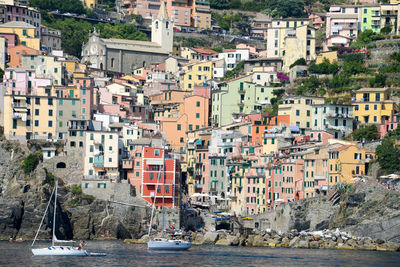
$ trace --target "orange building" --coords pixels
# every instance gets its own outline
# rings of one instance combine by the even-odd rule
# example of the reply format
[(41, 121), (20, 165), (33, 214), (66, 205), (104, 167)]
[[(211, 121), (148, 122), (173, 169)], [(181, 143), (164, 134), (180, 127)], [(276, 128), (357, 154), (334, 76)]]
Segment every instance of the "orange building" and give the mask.
[(288, 126), (290, 123), (290, 115), (279, 115), (277, 116), (267, 116), (263, 117), (261, 121), (253, 121), (252, 128), (252, 145), (259, 145), (263, 144), (263, 137), (265, 129), (272, 129), (273, 127), (285, 125)]
[(18, 46), (8, 47), (7, 49), (8, 55), (9, 53), (10, 60), (8, 63), (8, 67), (11, 68), (21, 68), (22, 66), (22, 59), (23, 55), (39, 55), (40, 51), (23, 45), (16, 45)]
[(186, 141), (186, 132), (189, 131), (199, 129), (208, 126), (209, 118), (209, 99), (206, 97), (194, 95), (189, 95), (186, 91), (171, 90), (150, 97), (151, 106), (152, 106), (155, 112), (154, 117), (155, 122), (160, 125), (161, 130), (166, 134), (166, 139), (167, 141), (175, 151), (182, 151)]

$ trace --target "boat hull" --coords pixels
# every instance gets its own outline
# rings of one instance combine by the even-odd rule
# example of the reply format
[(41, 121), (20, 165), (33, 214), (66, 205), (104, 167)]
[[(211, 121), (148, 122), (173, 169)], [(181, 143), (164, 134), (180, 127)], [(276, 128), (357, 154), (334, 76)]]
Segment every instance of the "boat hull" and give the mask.
[(88, 254), (85, 249), (84, 251), (83, 249), (80, 250), (77, 248), (69, 246), (49, 246), (51, 247), (42, 248), (32, 249), (32, 253), (36, 256), (88, 256)]
[(178, 251), (189, 250), (187, 249), (191, 248), (191, 242), (181, 241), (169, 240), (165, 240), (167, 241), (149, 241), (148, 244), (148, 249), (151, 250), (161, 250)]

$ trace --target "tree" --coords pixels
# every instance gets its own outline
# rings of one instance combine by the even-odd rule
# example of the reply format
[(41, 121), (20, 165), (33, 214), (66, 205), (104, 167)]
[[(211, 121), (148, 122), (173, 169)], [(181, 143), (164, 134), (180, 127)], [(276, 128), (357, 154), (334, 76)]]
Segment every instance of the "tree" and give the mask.
[(380, 136), (376, 125), (374, 125), (364, 126), (366, 125), (362, 126), (358, 129), (353, 132), (352, 135), (354, 140), (361, 141), (365, 140), (366, 141), (378, 140)]
[(39, 157), (35, 154), (29, 154), (22, 162), (22, 166), (21, 166), (24, 171), (25, 174), (29, 174), (30, 173), (35, 169), (39, 162)]
[(339, 70), (339, 66), (336, 62), (332, 64), (331, 64), (329, 60), (325, 58), (322, 63), (318, 64), (314, 64), (316, 63), (311, 64), (308, 70), (310, 73), (323, 74), (337, 74)]
[(306, 60), (304, 58), (300, 58), (298, 59), (292, 64), (291, 64), (289, 68), (291, 69), (293, 67), (297, 65), (307, 65)]
[(85, 9), (81, 0), (31, 0), (29, 4), (33, 7), (36, 7), (42, 10), (48, 11), (49, 10), (58, 10), (62, 13), (86, 14), (87, 13)]
[(386, 78), (385, 74), (379, 73), (375, 75), (376, 76), (368, 79), (368, 80), (371, 87), (379, 88), (384, 87), (385, 87), (386, 83)]
[(322, 85), (322, 82), (314, 75), (313, 75), (308, 78), (304, 79), (303, 80), (303, 84), (297, 88), (299, 89), (296, 90), (296, 94), (301, 95), (312, 95), (317, 93), (317, 89)]
[(396, 172), (400, 170), (400, 152), (399, 148), (395, 144), (393, 139), (391, 138), (384, 138), (381, 145), (377, 146), (376, 151), (377, 159), (379, 163), (381, 168), (387, 173), (391, 173)]

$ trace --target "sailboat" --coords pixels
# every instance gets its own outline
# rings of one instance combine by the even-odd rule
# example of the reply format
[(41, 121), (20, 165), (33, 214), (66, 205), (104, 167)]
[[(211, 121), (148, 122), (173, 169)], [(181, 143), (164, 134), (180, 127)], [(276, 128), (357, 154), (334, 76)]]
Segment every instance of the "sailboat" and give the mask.
[(54, 200), (53, 228), (52, 231), (52, 245), (48, 247), (42, 248), (33, 248), (31, 249), (34, 256), (88, 256), (87, 251), (83, 249), (83, 245), (78, 247), (68, 246), (59, 246), (54, 244), (59, 243), (72, 243), (75, 241), (69, 240), (58, 240), (55, 233), (56, 221), (57, 194), (58, 185), (58, 181), (57, 179), (54, 187), (47, 206), (39, 227), (31, 246), (32, 247), (34, 245), (45, 217), (50, 205), (51, 200), (53, 195), (55, 195)]
[[(149, 250), (162, 250), (179, 251), (188, 250), (192, 245), (191, 241), (187, 241), (179, 239), (173, 239), (164, 237), (166, 231), (165, 226), (165, 213), (164, 209), (165, 187), (165, 144), (163, 147), (163, 164), (161, 168), (158, 174), (159, 177), (161, 169), (163, 171), (163, 185), (162, 189), (163, 193), (162, 210), (162, 217), (163, 223), (162, 238), (154, 238), (149, 240), (147, 244)], [(151, 231), (154, 212), (156, 199), (157, 195), (157, 190), (155, 194), (152, 211), (150, 224), (149, 229), (149, 236), (150, 238)], [(159, 180), (157, 176), (157, 188)], [(164, 137), (163, 140), (165, 142)]]

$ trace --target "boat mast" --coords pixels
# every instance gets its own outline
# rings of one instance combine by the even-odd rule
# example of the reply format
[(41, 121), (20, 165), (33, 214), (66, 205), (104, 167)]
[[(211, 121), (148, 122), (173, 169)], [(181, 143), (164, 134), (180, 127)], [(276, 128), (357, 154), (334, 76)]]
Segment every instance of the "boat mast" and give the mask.
[(164, 207), (165, 189), (165, 140), (163, 135), (163, 185), (162, 190), (163, 190), (162, 207), (162, 213), (163, 227), (163, 231), (162, 235), (164, 235), (165, 227), (165, 214)]
[(37, 231), (34, 239), (31, 245), (32, 246), (33, 246), (36, 240), (42, 225), (48, 210), (50, 205), (51, 200), (55, 191), (55, 186), (52, 191), (51, 195), (49, 199), (49, 201), (45, 210), (44, 214), (43, 214), (41, 222)]
[(53, 223), (53, 231), (52, 242), (52, 246), (54, 246), (55, 240), (55, 230), (56, 214), (57, 199), (58, 183), (58, 179), (56, 179), (55, 192), (55, 199), (54, 206)]

